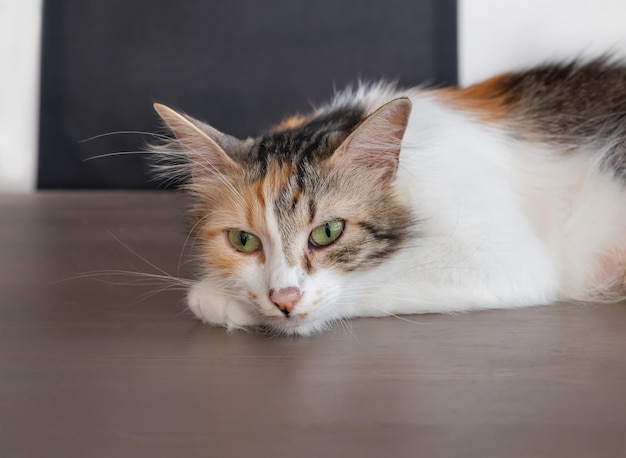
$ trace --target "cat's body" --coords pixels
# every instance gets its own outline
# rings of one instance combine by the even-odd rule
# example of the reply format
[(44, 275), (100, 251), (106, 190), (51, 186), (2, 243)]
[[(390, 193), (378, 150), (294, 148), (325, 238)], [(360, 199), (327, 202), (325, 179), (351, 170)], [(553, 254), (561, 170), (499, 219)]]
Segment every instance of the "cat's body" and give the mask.
[(599, 61), (593, 63), (547, 66), (520, 73), (505, 75), (465, 89), (399, 90), (387, 85), (366, 86), (339, 94), (331, 103), (309, 115), (290, 118), (262, 137), (240, 141), (161, 106), (156, 108), (179, 140), (163, 148), (171, 154), (185, 153), (190, 159), (196, 234), (201, 243), (205, 276), (189, 291), (188, 306), (203, 321), (232, 329), (263, 324), (285, 333), (305, 334), (326, 328), (327, 323), (341, 318), (528, 306), (563, 300), (619, 299), (624, 296), (626, 264), (626, 67)]

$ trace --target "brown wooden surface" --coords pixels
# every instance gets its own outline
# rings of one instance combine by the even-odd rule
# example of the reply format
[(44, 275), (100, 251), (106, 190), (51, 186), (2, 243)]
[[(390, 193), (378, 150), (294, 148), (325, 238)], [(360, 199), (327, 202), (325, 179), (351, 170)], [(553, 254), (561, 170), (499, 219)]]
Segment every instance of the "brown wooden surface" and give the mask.
[(337, 325), (331, 332), (309, 338), (275, 338), (253, 333), (226, 334), (223, 329), (203, 327), (184, 311), (182, 291), (167, 291), (141, 299), (159, 286), (133, 285), (131, 276), (66, 279), (88, 272), (113, 269), (158, 273), (121, 244), (174, 275), (186, 234), (181, 196), (167, 193), (64, 192), (0, 197), (0, 457), (9, 457), (425, 457), (626, 457), (626, 307), (622, 305), (587, 306), (569, 305), (442, 316), (434, 315), (411, 317), (415, 324), (394, 318), (354, 320), (350, 330)]

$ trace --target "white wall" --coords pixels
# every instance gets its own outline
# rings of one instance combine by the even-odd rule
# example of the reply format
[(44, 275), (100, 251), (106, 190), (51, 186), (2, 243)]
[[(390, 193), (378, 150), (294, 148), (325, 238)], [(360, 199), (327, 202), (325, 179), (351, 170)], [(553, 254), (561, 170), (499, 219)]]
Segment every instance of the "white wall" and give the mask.
[(39, 76), (39, 58), (42, 0), (0, 0), (0, 191), (29, 191), (35, 188), (37, 148)]
[(626, 56), (626, 0), (458, 0), (459, 12), (459, 80), (461, 85), (467, 85), (504, 71), (521, 68), (550, 59), (561, 59), (569, 57), (597, 55), (611, 50), (622, 56)]

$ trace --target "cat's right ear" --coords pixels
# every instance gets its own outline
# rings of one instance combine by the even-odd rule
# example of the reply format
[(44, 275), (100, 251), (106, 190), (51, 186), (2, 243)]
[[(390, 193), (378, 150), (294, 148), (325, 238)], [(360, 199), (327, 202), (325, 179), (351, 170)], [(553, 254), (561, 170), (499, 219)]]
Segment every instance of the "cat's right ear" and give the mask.
[(176, 138), (190, 162), (193, 178), (218, 174), (225, 174), (231, 172), (239, 166), (230, 158), (219, 143), (237, 140), (207, 125), (188, 116), (177, 112), (164, 105), (156, 103), (152, 106)]
[(364, 168), (370, 172), (373, 179), (383, 182), (388, 182), (394, 177), (398, 167), (401, 144), (408, 122), (412, 106), (411, 101), (407, 98), (397, 98), (387, 103), (365, 119), (348, 137), (339, 147), (332, 156), (332, 160), (337, 167), (357, 167)]

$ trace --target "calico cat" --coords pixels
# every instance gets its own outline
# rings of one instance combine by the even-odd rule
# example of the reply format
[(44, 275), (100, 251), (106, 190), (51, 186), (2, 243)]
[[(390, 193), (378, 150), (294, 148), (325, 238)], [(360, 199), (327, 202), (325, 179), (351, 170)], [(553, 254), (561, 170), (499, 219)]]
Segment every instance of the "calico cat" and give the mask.
[(186, 187), (191, 196), (194, 232), (201, 245), (200, 256), (205, 272), (188, 294), (188, 306), (201, 321), (234, 329), (263, 325), (281, 333), (305, 335), (326, 329), (332, 321), (355, 317), (521, 307), (558, 301), (619, 300), (626, 295), (626, 66), (602, 59), (589, 62), (545, 65), (516, 73), (508, 73), (466, 88), (400, 89), (391, 84), (364, 85), (338, 93), (330, 103), (308, 114), (291, 117), (257, 138), (239, 140), (160, 104), (154, 107), (176, 138), (156, 149), (169, 157), (186, 156), (187, 163), (170, 166), (191, 176)]

